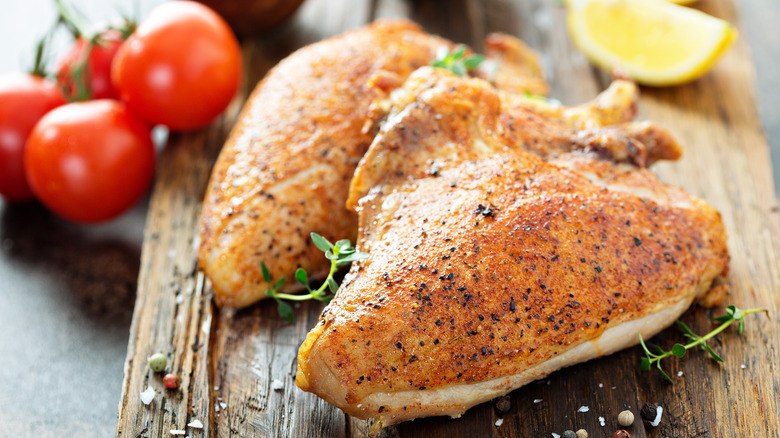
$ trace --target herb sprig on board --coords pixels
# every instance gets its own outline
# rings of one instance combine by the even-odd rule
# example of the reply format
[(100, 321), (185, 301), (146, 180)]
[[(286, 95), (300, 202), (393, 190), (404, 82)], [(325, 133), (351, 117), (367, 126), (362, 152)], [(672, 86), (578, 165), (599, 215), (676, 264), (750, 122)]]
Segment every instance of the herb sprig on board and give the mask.
[(329, 273), (324, 282), (317, 289), (313, 289), (309, 286), (308, 275), (304, 269), (298, 268), (295, 274), (296, 281), (305, 287), (308, 292), (307, 294), (295, 294), (279, 293), (285, 282), (284, 277), (274, 282), (265, 263), (261, 261), (261, 268), (264, 281), (270, 286), (266, 294), (277, 302), (279, 315), (287, 322), (293, 322), (294, 318), (292, 307), (285, 301), (299, 301), (316, 300), (329, 303), (338, 289), (338, 285), (333, 276), (339, 267), (368, 257), (368, 254), (357, 251), (348, 239), (343, 239), (333, 244), (321, 235), (311, 232), (311, 239), (317, 248), (324, 252), (326, 258), (331, 261)]
[(445, 45), (438, 49), (435, 61), (431, 65), (434, 67), (446, 69), (459, 76), (465, 76), (468, 71), (476, 69), (481, 63), (485, 61), (485, 56), (478, 54), (473, 54), (465, 57), (466, 45), (458, 45), (452, 53)]
[(643, 371), (649, 371), (654, 364), (660, 372), (668, 381), (673, 383), (672, 378), (661, 368), (661, 360), (672, 355), (681, 358), (685, 355), (686, 351), (697, 346), (707, 351), (713, 359), (719, 362), (725, 361), (709, 347), (706, 342), (723, 331), (736, 321), (738, 324), (738, 330), (740, 334), (744, 333), (744, 316), (753, 313), (768, 312), (764, 309), (756, 308), (744, 310), (739, 309), (732, 305), (726, 308), (726, 314), (715, 318), (713, 320), (721, 323), (718, 327), (703, 336), (696, 335), (687, 325), (680, 321), (675, 321), (690, 342), (684, 345), (679, 343), (674, 344), (670, 351), (665, 351), (657, 345), (653, 345), (658, 354), (656, 354), (650, 351), (640, 333), (639, 338), (640, 344), (645, 353), (645, 357), (643, 357), (640, 366)]

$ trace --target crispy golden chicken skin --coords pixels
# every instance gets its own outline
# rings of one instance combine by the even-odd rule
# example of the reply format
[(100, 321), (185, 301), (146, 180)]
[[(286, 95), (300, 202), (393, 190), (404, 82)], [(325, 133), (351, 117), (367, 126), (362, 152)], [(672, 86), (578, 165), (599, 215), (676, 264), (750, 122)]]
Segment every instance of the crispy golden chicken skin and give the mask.
[(442, 71), (424, 68), (414, 73), (397, 97), (391, 115), (358, 168), (351, 186), (350, 206), (359, 212), (360, 228), (357, 247), (371, 256), (353, 265), (340, 290), (299, 350), (296, 383), (354, 416), (379, 419), (381, 426), (431, 415), (459, 415), (472, 406), (508, 392), (561, 368), (636, 344), (639, 333), (648, 338), (672, 322), (728, 268), (725, 230), (717, 211), (704, 202), (662, 182), (643, 166), (658, 158), (679, 156), (679, 147), (664, 130), (649, 124), (634, 124), (625, 119), (633, 113), (635, 90), (631, 84), (619, 82), (593, 103), (575, 108), (560, 108), (502, 93), (479, 79), (456, 78)]
[[(345, 208), (349, 184), (356, 166), (374, 137), (378, 120), (386, 114), (381, 103), (416, 68), (430, 64), (438, 48), (452, 43), (424, 32), (417, 25), (404, 21), (382, 21), (300, 49), (271, 70), (250, 96), (215, 165), (204, 201), (198, 263), (213, 284), (217, 305), (243, 307), (265, 297), (266, 286), (261, 276), (260, 261), (266, 263), (273, 277), (291, 279), (296, 268), (303, 267), (314, 280), (327, 274), (328, 262), (309, 240), (310, 232), (316, 232), (333, 241), (344, 238), (354, 239), (357, 232), (357, 217)], [(499, 70), (512, 69), (530, 75), (527, 81), (507, 82), (506, 87), (529, 87), (532, 94), (546, 91), (536, 59), (528, 49), (512, 37), (495, 35), (496, 47), (491, 53), (494, 58), (510, 58), (499, 63)], [(288, 281), (287, 292), (297, 287), (296, 282)], [(517, 63), (529, 64), (522, 68)]]

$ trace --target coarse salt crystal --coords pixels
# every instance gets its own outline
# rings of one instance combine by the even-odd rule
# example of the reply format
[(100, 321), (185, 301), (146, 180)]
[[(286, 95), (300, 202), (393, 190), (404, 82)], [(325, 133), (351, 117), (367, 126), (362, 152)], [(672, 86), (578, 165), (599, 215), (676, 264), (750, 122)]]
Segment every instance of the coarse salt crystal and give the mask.
[(605, 418), (600, 416), (598, 418), (601, 428), (605, 426)]
[(578, 410), (578, 412), (583, 413), (590, 411), (588, 406), (581, 406)]
[(208, 315), (207, 317), (202, 324), (201, 329), (201, 330), (204, 334), (208, 334), (210, 333), (211, 323), (211, 315)]
[(553, 438), (560, 438), (560, 435), (556, 433), (552, 433)]
[(177, 304), (182, 304), (184, 300), (184, 298), (183, 294), (179, 293), (178, 295), (177, 293), (175, 300)]
[(219, 405), (215, 405), (215, 412), (219, 412), (220, 411), (220, 407)]
[(650, 423), (651, 426), (656, 427), (659, 425), (662, 417), (663, 411), (663, 407), (659, 406), (658, 405), (655, 419), (651, 422)]
[(537, 404), (543, 401), (543, 399), (534, 399), (533, 402), (535, 404)]
[(742, 369), (745, 369), (746, 367), (745, 363), (744, 365), (743, 363), (741, 366)]
[(192, 428), (201, 429), (203, 428), (203, 426), (202, 422), (196, 419), (187, 424), (187, 426)]
[(143, 404), (145, 405), (149, 405), (155, 397), (155, 393), (154, 389), (150, 386), (148, 386), (145, 391), (144, 391), (140, 394), (140, 398)]
[(678, 371), (677, 375), (678, 377), (683, 376), (683, 371)]
[(284, 387), (284, 386), (283, 382), (277, 379), (273, 379), (273, 381), (271, 383), (271, 389), (275, 391), (281, 391)]
[(603, 383), (599, 383), (598, 386), (599, 388), (603, 388), (604, 387)]
[(173, 435), (185, 435), (186, 433), (186, 431), (182, 430), (170, 430), (170, 434)]
[(225, 409), (227, 408), (227, 404), (223, 402), (220, 402), (219, 405), (222, 408), (220, 409)]
[(500, 418), (495, 422), (495, 426), (498, 427), (499, 427), (503, 424), (503, 420), (504, 419)]

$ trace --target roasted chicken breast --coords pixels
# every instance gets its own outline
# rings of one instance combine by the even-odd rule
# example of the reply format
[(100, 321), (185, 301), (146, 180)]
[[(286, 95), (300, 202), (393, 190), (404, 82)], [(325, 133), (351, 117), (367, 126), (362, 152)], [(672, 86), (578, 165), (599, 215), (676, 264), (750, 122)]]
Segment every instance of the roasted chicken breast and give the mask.
[[(216, 304), (237, 307), (246, 306), (266, 296), (260, 265), (263, 260), (274, 278), (292, 278), (297, 267), (305, 268), (313, 280), (327, 275), (328, 263), (310, 241), (309, 234), (315, 232), (335, 241), (344, 238), (354, 239), (357, 232), (357, 217), (345, 208), (349, 184), (356, 166), (376, 134), (378, 121), (386, 112), (382, 103), (415, 68), (430, 64), (438, 48), (454, 44), (423, 32), (418, 26), (406, 21), (382, 21), (300, 49), (271, 70), (250, 96), (215, 165), (204, 201), (198, 263), (213, 284)], [(486, 43), (492, 57), (497, 61), (496, 79), (498, 86), (541, 95), (547, 91), (535, 55), (516, 39), (503, 35), (492, 35)], [(287, 292), (297, 287), (296, 283), (289, 281)]]
[(359, 213), (358, 249), (369, 253), (369, 259), (355, 263), (339, 291), (299, 350), (297, 386), (315, 393), (352, 416), (378, 419), (381, 426), (431, 415), (457, 416), (472, 406), (508, 392), (560, 368), (607, 354), (637, 343), (639, 333), (647, 339), (672, 322), (727, 269), (728, 257), (724, 227), (717, 211), (703, 201), (662, 183), (645, 167), (656, 159), (677, 157), (680, 149), (666, 131), (648, 123), (633, 123), (636, 90), (631, 83), (619, 82), (593, 103), (574, 108), (555, 108), (541, 101), (500, 92), (483, 80), (456, 77), (441, 70), (420, 68), (394, 96), (394, 108), (356, 172), (351, 185), (350, 206)]

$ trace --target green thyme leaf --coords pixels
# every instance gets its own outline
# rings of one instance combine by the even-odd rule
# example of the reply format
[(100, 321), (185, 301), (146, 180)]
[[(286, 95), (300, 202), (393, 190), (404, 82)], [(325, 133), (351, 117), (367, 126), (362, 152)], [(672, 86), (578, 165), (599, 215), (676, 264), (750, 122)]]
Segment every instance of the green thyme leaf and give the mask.
[(713, 359), (719, 362), (724, 362), (724, 360), (717, 354), (706, 344), (702, 344), (703, 349), (705, 349), (710, 355)]
[(686, 349), (682, 344), (677, 343), (673, 345), (672, 350), (671, 350), (673, 355), (679, 358), (681, 358), (685, 355)]
[(658, 363), (657, 361), (657, 367), (658, 369), (665, 378), (671, 383), (673, 383), (673, 381), (671, 378), (662, 368), (659, 361)]
[(463, 63), (464, 67), (468, 70), (473, 70), (477, 68), (481, 64), (485, 61), (485, 57), (482, 55), (476, 54), (470, 56), (465, 59)]
[(298, 268), (295, 273), (295, 277), (298, 282), (304, 286), (308, 288), (308, 279), (307, 274), (305, 270), (301, 268)]
[(473, 54), (464, 58), (467, 48), (465, 45), (458, 45), (451, 54), (446, 46), (440, 47), (437, 51), (436, 59), (430, 64), (434, 67), (446, 69), (459, 76), (465, 76), (468, 71), (478, 68), (485, 60), (484, 56), (477, 54)]
[(366, 259), (369, 255), (367, 253), (357, 252), (343, 258), (340, 258), (337, 262), (339, 265), (346, 264), (350, 263), (354, 261), (358, 261)]
[(264, 281), (270, 285), (271, 283), (271, 278), (270, 273), (267, 267), (264, 262), (261, 261), (260, 264), (261, 264), (261, 268), (262, 274)]
[(330, 243), (327, 239), (320, 235), (312, 232), (311, 234), (311, 238), (313, 242), (317, 248), (324, 252), (332, 250), (334, 247), (334, 245)]
[(290, 323), (294, 321), (294, 317), (292, 307), (286, 302), (281, 300), (277, 300), (278, 306), (278, 312), (282, 319)]
[(331, 277), (328, 277), (326, 281), (331, 292), (335, 294), (336, 293), (338, 289), (338, 285), (335, 280)]

